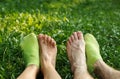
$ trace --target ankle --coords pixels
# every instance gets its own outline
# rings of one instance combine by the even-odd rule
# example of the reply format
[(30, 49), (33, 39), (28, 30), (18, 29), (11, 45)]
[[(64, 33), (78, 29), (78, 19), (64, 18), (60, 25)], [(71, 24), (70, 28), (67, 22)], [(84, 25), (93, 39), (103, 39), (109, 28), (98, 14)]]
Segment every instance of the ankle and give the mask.
[(82, 66), (78, 67), (76, 67), (73, 72), (75, 74), (73, 75), (79, 74), (83, 74), (88, 72), (86, 67)]
[(104, 79), (105, 75), (104, 73), (103, 75), (103, 70), (107, 70), (105, 69), (102, 70), (102, 67), (105, 67), (104, 62), (99, 60), (95, 62), (97, 63), (94, 64), (94, 72), (99, 78)]
[(87, 71), (87, 66), (85, 65), (83, 66), (79, 66), (75, 68), (76, 72), (78, 70), (82, 71), (80, 70), (84, 71)]
[(94, 66), (95, 70), (94, 69), (95, 74), (99, 76), (100, 78), (105, 79), (115, 79), (113, 78), (112, 77), (114, 73), (115, 76), (115, 70), (107, 65), (103, 60), (98, 60), (95, 64)]
[(74, 72), (74, 79), (93, 79), (89, 73), (88, 72), (86, 68), (84, 67), (85, 68), (80, 67), (82, 68), (76, 68)]
[(52, 64), (48, 61), (44, 61), (42, 66), (41, 66), (43, 74), (47, 73), (49, 69), (54, 68), (55, 69)]

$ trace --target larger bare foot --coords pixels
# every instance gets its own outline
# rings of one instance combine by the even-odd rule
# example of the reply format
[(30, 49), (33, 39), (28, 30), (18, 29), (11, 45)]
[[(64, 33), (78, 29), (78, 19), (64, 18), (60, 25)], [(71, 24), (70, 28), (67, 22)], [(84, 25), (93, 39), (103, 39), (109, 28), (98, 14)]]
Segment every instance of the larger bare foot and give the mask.
[(51, 37), (46, 35), (40, 34), (38, 37), (39, 41), (40, 51), (41, 56), (40, 54), (41, 60), (41, 67), (44, 74), (44, 69), (43, 71), (44, 67), (48, 66), (46, 64), (46, 62), (50, 64), (55, 68), (56, 57), (57, 51), (56, 43)]
[(74, 79), (92, 79), (92, 77), (88, 74), (86, 62), (85, 51), (85, 44), (83, 36), (84, 35), (80, 32), (74, 32), (71, 36), (67, 42), (67, 52), (69, 60), (71, 64), (71, 69), (74, 74)]

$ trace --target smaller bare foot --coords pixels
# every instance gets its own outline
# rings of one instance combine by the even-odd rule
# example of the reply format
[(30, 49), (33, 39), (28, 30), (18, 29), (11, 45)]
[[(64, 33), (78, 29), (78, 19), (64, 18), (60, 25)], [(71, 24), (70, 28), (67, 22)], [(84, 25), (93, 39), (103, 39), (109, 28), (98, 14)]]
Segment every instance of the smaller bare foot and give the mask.
[(71, 64), (71, 69), (74, 74), (74, 79), (79, 79), (77, 78), (83, 79), (81, 78), (86, 79), (92, 79), (92, 77), (88, 74), (86, 62), (85, 51), (85, 43), (82, 32), (74, 32), (69, 38), (69, 40), (67, 42), (67, 52), (69, 60)]
[(40, 55), (41, 61), (40, 59), (41, 63), (42, 72), (44, 72), (44, 67), (48, 66), (46, 64), (46, 62), (50, 64), (55, 68), (56, 57), (57, 51), (56, 42), (53, 40), (55, 39), (53, 39), (49, 36), (41, 34), (38, 36), (38, 37), (40, 49)]

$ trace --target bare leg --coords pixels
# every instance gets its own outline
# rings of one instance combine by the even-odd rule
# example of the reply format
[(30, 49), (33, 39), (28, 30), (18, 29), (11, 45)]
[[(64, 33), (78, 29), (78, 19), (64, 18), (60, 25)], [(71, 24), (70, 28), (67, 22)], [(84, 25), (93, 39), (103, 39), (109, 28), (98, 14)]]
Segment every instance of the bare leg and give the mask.
[(94, 72), (101, 78), (99, 79), (120, 79), (120, 71), (118, 71), (114, 69), (107, 65), (104, 61), (100, 60), (98, 60), (95, 64), (94, 66), (95, 68)]
[(61, 79), (61, 78), (55, 69), (55, 64), (57, 51), (56, 42), (50, 37), (46, 35), (41, 34), (38, 36), (40, 49), (41, 51), (40, 52), (40, 56), (41, 60), (40, 58), (41, 62), (41, 69), (43, 73), (44, 77), (44, 79)]
[(17, 79), (36, 79), (36, 76), (38, 72), (39, 68), (35, 65), (29, 65), (23, 72)]
[(67, 52), (69, 60), (71, 64), (71, 69), (74, 75), (74, 79), (93, 79), (90, 75), (87, 70), (86, 60), (85, 53), (85, 44), (83, 36), (84, 35), (80, 32), (74, 32), (71, 36), (67, 42)]

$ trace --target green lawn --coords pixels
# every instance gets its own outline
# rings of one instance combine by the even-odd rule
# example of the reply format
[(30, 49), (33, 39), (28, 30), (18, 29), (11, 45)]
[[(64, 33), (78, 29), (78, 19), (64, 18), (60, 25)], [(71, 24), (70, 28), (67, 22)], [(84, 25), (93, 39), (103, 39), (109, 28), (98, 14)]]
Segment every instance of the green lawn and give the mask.
[(100, 45), (101, 49), (101, 54), (105, 62), (111, 66), (119, 70), (120, 70), (120, 1), (118, 0), (66, 0), (0, 0), (0, 79), (16, 79), (17, 76), (24, 70), (25, 66), (24, 62), (22, 58), (22, 52), (19, 45), (21, 39), (26, 35), (32, 32), (34, 32), (37, 36), (40, 32), (41, 33), (49, 35), (55, 39), (57, 43), (58, 50), (56, 68), (59, 73), (62, 77), (64, 79), (72, 79), (72, 75), (70, 70), (70, 66), (66, 53), (66, 42), (69, 36), (75, 31), (81, 31), (85, 34), (88, 33), (92, 33), (97, 39)]

